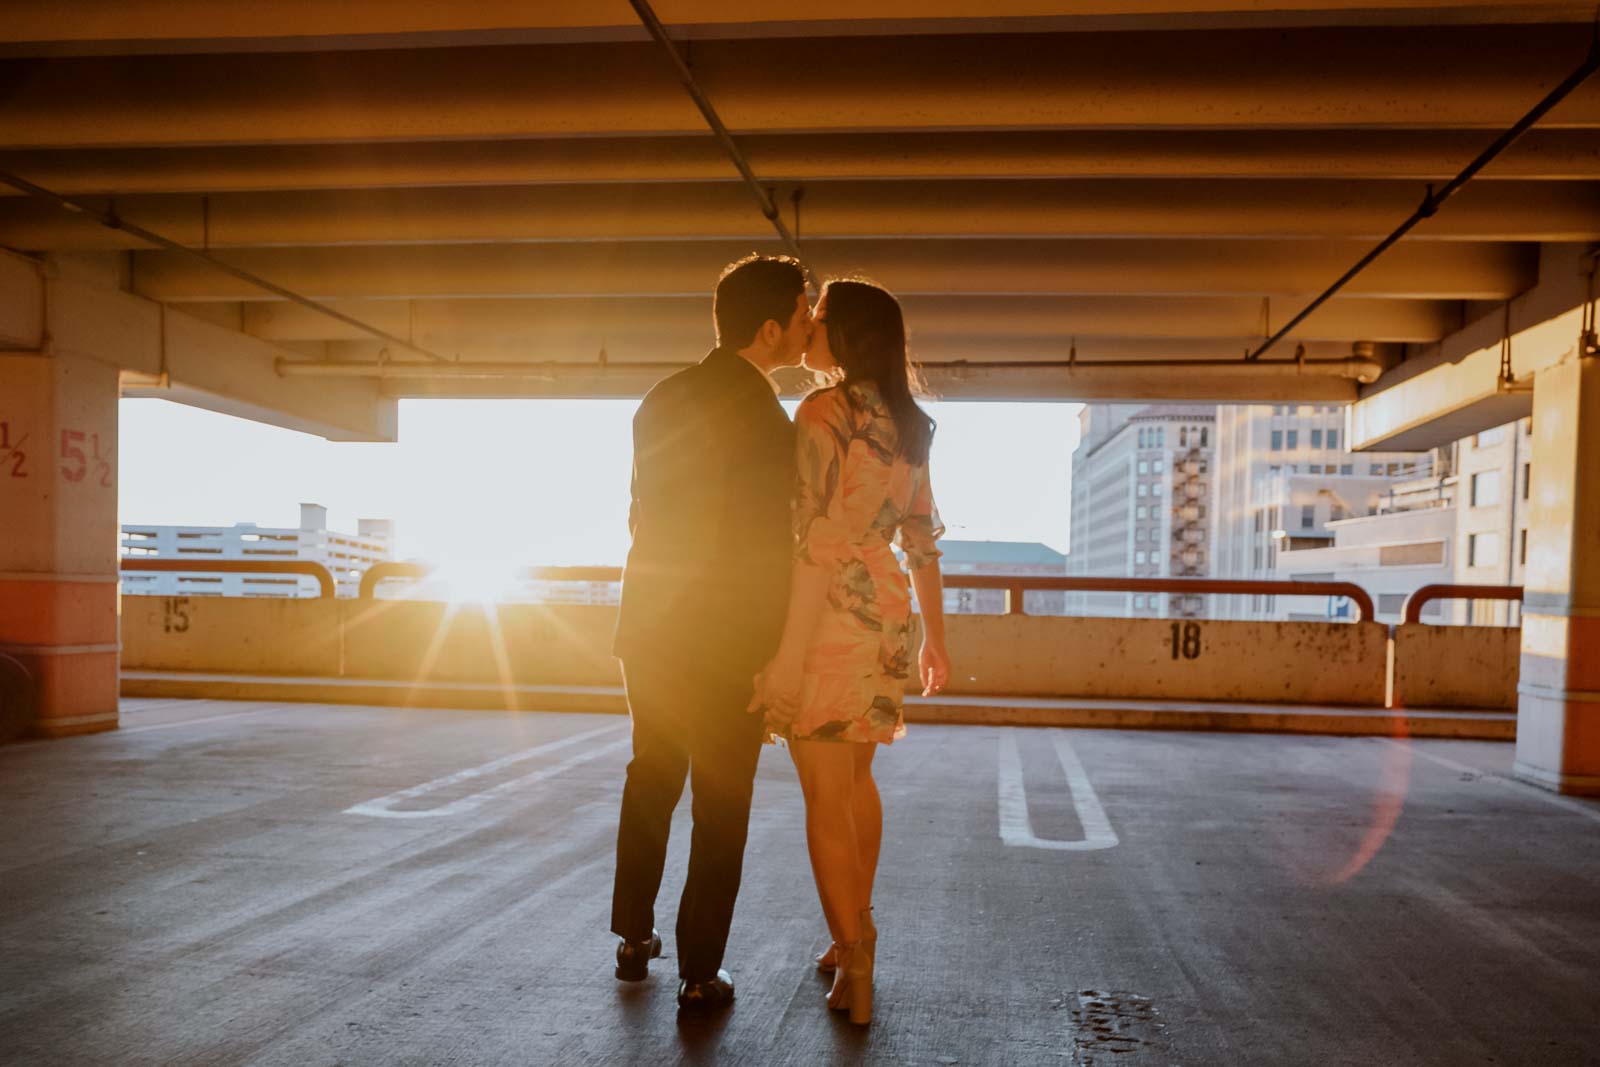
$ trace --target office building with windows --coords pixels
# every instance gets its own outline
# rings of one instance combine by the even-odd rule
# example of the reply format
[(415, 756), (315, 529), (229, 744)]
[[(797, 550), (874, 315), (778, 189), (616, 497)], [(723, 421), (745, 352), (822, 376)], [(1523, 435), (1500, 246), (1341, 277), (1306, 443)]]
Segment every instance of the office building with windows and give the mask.
[[(1355, 581), (1373, 595), (1379, 622), (1398, 623), (1406, 596), (1424, 584), (1521, 585), (1526, 564), (1532, 420), (1525, 419), (1466, 438), (1432, 454), (1433, 475), (1395, 484), (1381, 497), (1373, 514), (1331, 523), (1332, 543), (1324, 547), (1292, 547), (1276, 557), (1276, 578)], [(1517, 625), (1521, 617), (1518, 603), (1481, 599), (1435, 601), (1424, 608), (1423, 621), (1453, 624)], [(1282, 597), (1273, 614), (1280, 619), (1322, 619), (1331, 605), (1304, 597)]]
[[(1278, 577), (1280, 552), (1333, 545), (1332, 523), (1377, 513), (1380, 499), (1396, 483), (1431, 473), (1431, 460), (1426, 453), (1353, 453), (1346, 450), (1343, 408), (1338, 405), (1301, 405), (1224, 405), (1217, 409), (1215, 496), (1212, 512), (1213, 577), (1263, 580)], [(1264, 618), (1276, 615), (1277, 607), (1265, 596), (1215, 597), (1214, 614), (1224, 618)]]
[[(1071, 538), (1068, 573), (1080, 576), (1197, 577), (1209, 574), (1210, 469), (1216, 409), (1208, 405), (1087, 405), (1080, 414), (1081, 436), (1072, 461)], [(1205, 612), (1203, 598), (1128, 592), (1069, 593), (1066, 602), (1067, 613), (1120, 616), (1193, 617)]]
[(315, 596), (320, 590), (314, 578), (292, 574), (207, 572), (205, 563), (215, 560), (307, 560), (323, 564), (334, 574), (338, 596), (356, 596), (362, 575), (372, 564), (394, 559), (394, 525), (391, 519), (360, 519), (354, 535), (327, 529), (326, 508), (316, 503), (300, 504), (301, 522), (298, 528), (274, 528), (245, 523), (224, 527), (129, 524), (121, 527), (123, 558), (183, 559), (195, 563), (193, 571), (145, 573), (123, 572), (122, 591), (128, 595), (282, 597)]
[[(1062, 577), (1067, 574), (1067, 556), (1040, 542), (945, 540), (938, 542), (943, 555), (940, 561), (942, 573), (947, 576), (994, 574)], [(944, 591), (944, 608), (947, 614), (1003, 614), (1007, 609), (1005, 590), (954, 588), (947, 585)], [(1025, 611), (1031, 615), (1062, 615), (1066, 613), (1066, 594), (1060, 591), (1036, 590), (1025, 593)]]

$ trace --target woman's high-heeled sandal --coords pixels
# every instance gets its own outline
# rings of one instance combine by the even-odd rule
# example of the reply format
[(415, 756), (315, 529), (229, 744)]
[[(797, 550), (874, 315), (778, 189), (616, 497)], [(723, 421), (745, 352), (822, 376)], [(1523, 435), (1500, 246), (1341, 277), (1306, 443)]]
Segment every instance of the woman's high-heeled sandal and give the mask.
[[(875, 961), (875, 954), (877, 939), (877, 932), (872, 916), (873, 909), (869, 906), (861, 911), (862, 942), (869, 956)], [(814, 957), (817, 970), (823, 973), (833, 973), (837, 967), (838, 944), (830, 942), (828, 949)]]
[(861, 941), (838, 946), (838, 967), (833, 985), (828, 997), (828, 1004), (831, 1009), (847, 1011), (851, 1022), (858, 1025), (866, 1025), (872, 1021), (874, 961)]

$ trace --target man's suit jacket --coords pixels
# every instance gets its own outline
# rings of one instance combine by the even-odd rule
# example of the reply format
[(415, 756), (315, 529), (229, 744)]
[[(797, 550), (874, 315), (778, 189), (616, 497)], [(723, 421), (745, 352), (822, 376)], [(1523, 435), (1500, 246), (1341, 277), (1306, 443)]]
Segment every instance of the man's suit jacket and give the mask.
[(766, 376), (731, 349), (716, 348), (699, 363), (660, 382), (645, 397), (633, 421), (634, 455), (630, 527), (633, 538), (624, 573), (621, 605), (613, 652), (623, 660), (669, 658), (689, 666), (752, 676), (775, 652), (786, 616), (793, 549), (791, 502), (795, 478), (794, 430)]

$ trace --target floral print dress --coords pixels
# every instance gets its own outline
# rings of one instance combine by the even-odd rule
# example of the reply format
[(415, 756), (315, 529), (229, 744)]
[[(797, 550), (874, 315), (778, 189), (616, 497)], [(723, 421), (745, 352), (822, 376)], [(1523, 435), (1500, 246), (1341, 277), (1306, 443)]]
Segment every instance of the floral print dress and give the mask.
[(874, 383), (849, 383), (810, 394), (796, 412), (798, 475), (795, 516), (797, 559), (826, 569), (830, 579), (826, 605), (808, 648), (799, 706), (791, 720), (768, 722), (774, 735), (791, 739), (889, 743), (905, 734), (901, 704), (909, 680), (915, 675), (910, 582), (890, 546), (899, 544), (909, 568), (916, 569), (941, 557), (935, 542), (944, 532), (932, 498), (927, 464), (913, 465), (897, 454), (897, 428)]

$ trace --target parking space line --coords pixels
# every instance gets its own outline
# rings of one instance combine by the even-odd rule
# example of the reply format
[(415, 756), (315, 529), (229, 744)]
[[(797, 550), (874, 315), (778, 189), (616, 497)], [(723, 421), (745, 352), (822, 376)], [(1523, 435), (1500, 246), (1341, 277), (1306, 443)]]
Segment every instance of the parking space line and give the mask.
[(1006, 729), (1000, 737), (998, 775), (999, 803), (999, 830), (1002, 841), (1009, 846), (1058, 851), (1090, 851), (1115, 847), (1119, 841), (1076, 753), (1064, 732), (1055, 729), (1049, 732), (1084, 834), (1083, 839), (1066, 841), (1039, 838), (1034, 834), (1028, 812), (1023, 772), (1016, 730)]
[(157, 730), (171, 729), (185, 726), (198, 725), (264, 714), (282, 709), (281, 704), (268, 707), (210, 716), (197, 717), (180, 720), (119, 728), (118, 733), (131, 734)]
[(1400, 746), (1410, 746), (1412, 754), (1420, 758), (1451, 770), (1483, 778), (1508, 786), (1553, 805), (1600, 823), (1600, 806), (1593, 806), (1496, 772), (1488, 771), (1427, 752), (1411, 743), (1381, 737), (1385, 744)]
[(343, 813), (375, 817), (405, 819), (434, 818), (460, 814), (474, 810), (490, 800), (504, 796), (522, 787), (556, 775), (581, 764), (602, 757), (631, 744), (631, 736), (576, 754), (561, 762), (505, 782), (491, 788), (467, 795), (435, 808), (414, 810), (394, 810), (395, 805), (459, 783), (488, 775), (517, 763), (572, 746), (593, 738), (627, 729), (629, 724), (621, 723), (586, 731), (520, 751), (479, 766), (466, 769), (347, 808)]

